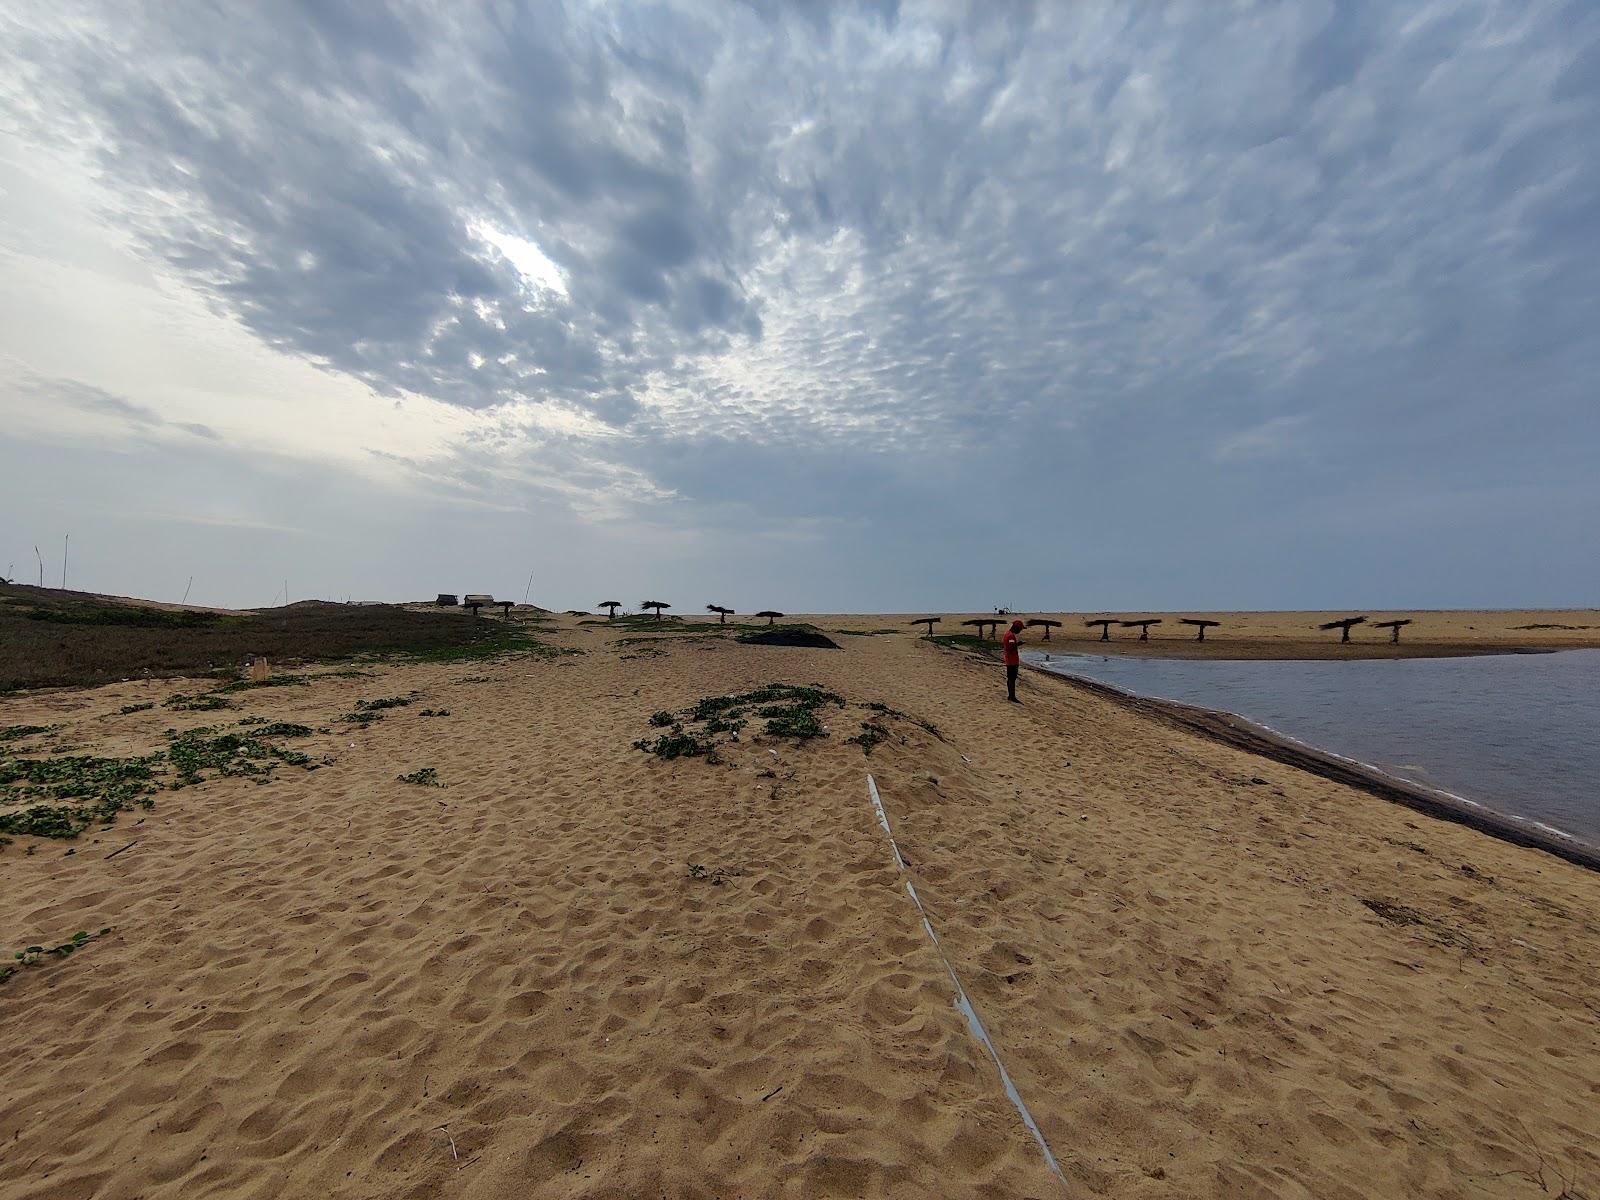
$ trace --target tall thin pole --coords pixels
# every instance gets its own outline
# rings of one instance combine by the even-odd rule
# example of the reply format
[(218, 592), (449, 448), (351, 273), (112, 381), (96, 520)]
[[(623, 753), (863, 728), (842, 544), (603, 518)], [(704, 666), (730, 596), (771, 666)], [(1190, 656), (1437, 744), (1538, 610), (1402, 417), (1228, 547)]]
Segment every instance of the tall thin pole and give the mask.
[(531, 592), (531, 584), (534, 573), (534, 569), (530, 569), (527, 585), (525, 589), (525, 594), (523, 603), (524, 607), (528, 603), (528, 599)]
[(190, 590), (192, 587), (193, 578), (192, 574), (189, 578), (182, 601), (180, 603), (186, 604)]
[(70, 533), (65, 535), (64, 542), (62, 577), (62, 587), (64, 591), (67, 587), (68, 569), (68, 554), (70, 539)]
[(43, 588), (44, 584), (44, 568), (41, 554), (37, 545), (34, 546), (37, 561), (38, 559), (38, 571), (39, 587)]

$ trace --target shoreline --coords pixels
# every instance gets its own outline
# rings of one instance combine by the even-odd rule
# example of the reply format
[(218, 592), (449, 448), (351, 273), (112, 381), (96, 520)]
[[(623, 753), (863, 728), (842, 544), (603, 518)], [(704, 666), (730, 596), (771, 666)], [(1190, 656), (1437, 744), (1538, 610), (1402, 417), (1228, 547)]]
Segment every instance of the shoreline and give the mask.
[(1027, 663), (1030, 670), (1107, 699), (1141, 716), (1178, 726), (1224, 744), (1360, 790), (1434, 818), (1458, 824), (1512, 844), (1545, 852), (1588, 870), (1600, 872), (1600, 847), (1574, 836), (1546, 830), (1530, 820), (1502, 813), (1469, 799), (1390, 775), (1372, 765), (1320, 748), (1230, 712), (1130, 692), (1101, 682)]

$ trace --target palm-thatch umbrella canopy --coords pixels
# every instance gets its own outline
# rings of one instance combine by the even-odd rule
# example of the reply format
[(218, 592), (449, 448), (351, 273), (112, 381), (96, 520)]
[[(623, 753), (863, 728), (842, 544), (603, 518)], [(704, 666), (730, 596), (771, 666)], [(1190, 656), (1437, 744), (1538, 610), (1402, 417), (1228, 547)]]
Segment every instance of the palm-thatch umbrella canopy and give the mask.
[(1179, 622), (1188, 625), (1198, 627), (1197, 641), (1204, 642), (1206, 628), (1220, 625), (1219, 620), (1184, 618)]
[(719, 617), (719, 624), (725, 624), (726, 616), (735, 613), (734, 609), (714, 604), (707, 604), (707, 611), (718, 613)]
[(641, 610), (655, 609), (656, 620), (660, 620), (662, 615), (662, 610), (673, 607), (670, 603), (662, 602), (651, 600), (641, 602), (639, 606)]
[(1100, 627), (1102, 631), (1100, 641), (1109, 641), (1109, 628), (1113, 625), (1119, 623), (1114, 619), (1096, 619), (1085, 621), (1085, 627)]
[(978, 618), (963, 621), (961, 625), (966, 626), (978, 627), (980, 638), (987, 640), (994, 635), (989, 631), (996, 628), (1001, 621), (997, 618)]
[(1062, 622), (1056, 620), (1039, 618), (1027, 620), (1026, 627), (1043, 627), (1045, 630), (1043, 640), (1050, 641), (1050, 632), (1052, 628), (1061, 626)]
[(622, 602), (614, 601), (599, 602), (596, 606), (598, 608), (604, 608), (608, 610), (608, 619), (614, 618), (617, 608), (622, 607)]
[(1342, 630), (1341, 643), (1348, 643), (1350, 639), (1350, 630), (1353, 626), (1367, 622), (1367, 618), (1363, 616), (1355, 616), (1331, 621), (1317, 626), (1322, 630), (1329, 630), (1338, 629)]
[(1163, 623), (1161, 618), (1152, 619), (1126, 620), (1119, 623), (1124, 627), (1138, 627), (1142, 630), (1138, 641), (1149, 641), (1148, 632), (1149, 626)]
[(1374, 628), (1391, 629), (1391, 643), (1398, 644), (1400, 628), (1413, 623), (1413, 619), (1399, 619), (1391, 621), (1373, 623)]
[(768, 620), (768, 625), (771, 626), (775, 618), (781, 618), (786, 614), (772, 610), (763, 610), (753, 615), (760, 617), (766, 617)]
[(941, 622), (941, 618), (934, 616), (930, 616), (916, 619), (910, 622), (911, 625), (923, 624), (927, 626), (927, 632), (925, 636), (931, 639), (932, 635), (932, 626)]

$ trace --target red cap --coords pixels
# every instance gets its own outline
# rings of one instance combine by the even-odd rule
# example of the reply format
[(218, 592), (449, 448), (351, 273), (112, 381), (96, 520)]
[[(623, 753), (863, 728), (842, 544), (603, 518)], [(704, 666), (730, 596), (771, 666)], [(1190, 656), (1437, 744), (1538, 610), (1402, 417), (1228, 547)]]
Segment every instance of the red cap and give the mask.
[(1018, 630), (1024, 628), (1024, 623), (1022, 619), (1018, 618), (1012, 622), (1011, 629)]

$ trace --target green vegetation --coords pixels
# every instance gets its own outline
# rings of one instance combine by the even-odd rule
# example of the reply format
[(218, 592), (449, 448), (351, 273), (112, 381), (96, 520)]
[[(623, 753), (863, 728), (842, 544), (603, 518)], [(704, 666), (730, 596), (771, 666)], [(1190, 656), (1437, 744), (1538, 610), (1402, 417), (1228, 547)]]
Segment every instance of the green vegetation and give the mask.
[(288, 722), (270, 722), (256, 730), (255, 737), (289, 737), (296, 738), (312, 736), (313, 730), (306, 725)]
[(359, 699), (355, 702), (358, 710), (373, 712), (383, 710), (408, 706), (414, 703), (414, 698), (407, 696), (397, 696), (371, 700)]
[(39, 801), (19, 810), (0, 812), (0, 833), (71, 839), (96, 820), (109, 825), (117, 813), (138, 804), (151, 808), (150, 793), (155, 792), (157, 771), (163, 756), (159, 754), (121, 758), (89, 756), (65, 756), (39, 759), (15, 758), (0, 760), (0, 805), (10, 806)]
[(397, 779), (402, 782), (425, 787), (443, 787), (438, 778), (436, 769), (429, 767), (424, 767), (411, 772), (398, 775)]
[(200, 772), (209, 769), (224, 777), (259, 777), (269, 775), (281, 763), (305, 767), (311, 764), (310, 756), (294, 751), (287, 751), (250, 735), (235, 733), (216, 734), (213, 728), (202, 727), (181, 733), (169, 730), (166, 756), (177, 775), (171, 786), (175, 789), (199, 783), (205, 778)]
[(427, 708), (419, 711), (419, 715), (423, 717), (447, 717), (451, 715), (450, 709), (439, 709)]
[(973, 651), (992, 657), (999, 654), (1001, 647), (999, 642), (987, 640), (973, 635), (960, 634), (934, 636), (931, 640), (937, 645), (949, 648)]
[(653, 743), (646, 739), (639, 739), (633, 743), (633, 747), (653, 754), (663, 759), (704, 756), (710, 761), (715, 761), (715, 742), (704, 741), (690, 734), (678, 732), (660, 735)]
[(239, 679), (215, 689), (212, 694), (231, 693), (248, 690), (289, 686), (307, 686), (311, 681), (310, 677), (303, 675), (287, 674), (270, 676), (262, 680), (246, 679)]
[(145, 702), (125, 705), (120, 708), (119, 712), (124, 715), (150, 710), (155, 707), (154, 702)]
[[(770, 683), (745, 693), (704, 697), (678, 715), (662, 709), (650, 716), (650, 725), (671, 730), (653, 740), (645, 737), (633, 743), (634, 747), (662, 758), (703, 757), (715, 763), (722, 733), (735, 742), (750, 719), (763, 719), (762, 734), (804, 741), (829, 735), (821, 716), (826, 709), (849, 707), (842, 697), (819, 686)], [(860, 747), (866, 755), (891, 736), (890, 720), (903, 720), (937, 737), (943, 737), (935, 725), (877, 701), (858, 705), (872, 714), (860, 722), (860, 731), (844, 740)]]
[(202, 727), (181, 733), (168, 729), (166, 748), (150, 754), (122, 757), (75, 755), (0, 758), (0, 834), (73, 839), (93, 823), (111, 824), (118, 813), (137, 806), (151, 808), (154, 794), (163, 786), (175, 789), (200, 783), (209, 771), (222, 776), (249, 776), (262, 781), (283, 764), (315, 769), (309, 755), (285, 750), (261, 739), (268, 736), (297, 737), (310, 735), (308, 727), (281, 723), (263, 727), (253, 735)]
[(32, 945), (14, 953), (12, 962), (0, 967), (0, 985), (24, 967), (31, 966), (47, 956), (64, 958), (72, 954), (92, 940), (110, 933), (112, 927), (104, 927), (96, 935), (83, 930), (76, 931), (68, 941), (52, 947)]
[(0, 742), (8, 742), (41, 733), (49, 732), (52, 727), (48, 726), (13, 725), (0, 728)]
[(213, 711), (233, 709), (234, 705), (222, 696), (212, 693), (193, 695), (179, 693), (173, 695), (163, 702), (163, 706), (178, 711)]
[(69, 608), (39, 608), (26, 612), (27, 619), (58, 624), (163, 629), (187, 629), (210, 628), (230, 619), (236, 623), (241, 619), (211, 612), (184, 610), (170, 610), (146, 606), (102, 604), (98, 606), (86, 605)]
[[(235, 671), (217, 667), (259, 657), (285, 663), (329, 662), (363, 656), (396, 656), (413, 661), (474, 661), (521, 653), (549, 656), (569, 652), (537, 642), (532, 621), (477, 620), (460, 611), (416, 611), (392, 605), (309, 602), (236, 614), (177, 611), (116, 602), (83, 593), (0, 582), (0, 690), (46, 686), (99, 684), (139, 676), (216, 676), (225, 687), (238, 682)], [(282, 686), (282, 675), (256, 686)]]
[(873, 748), (889, 736), (889, 730), (875, 720), (870, 719), (861, 723), (861, 732), (845, 740), (861, 746), (865, 754), (870, 755)]
[(881, 629), (865, 630), (837, 629), (831, 631), (839, 634), (853, 636), (877, 636), (897, 634), (902, 630), (891, 628), (879, 628)]

